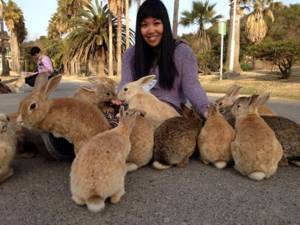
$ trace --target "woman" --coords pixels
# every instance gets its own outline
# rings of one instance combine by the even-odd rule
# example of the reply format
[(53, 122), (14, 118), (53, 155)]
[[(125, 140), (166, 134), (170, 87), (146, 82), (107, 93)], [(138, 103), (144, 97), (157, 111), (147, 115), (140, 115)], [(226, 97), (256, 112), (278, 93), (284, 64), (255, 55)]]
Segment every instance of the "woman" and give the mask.
[(180, 103), (185, 103), (188, 99), (196, 109), (200, 115), (206, 117), (206, 112), (209, 102), (206, 94), (202, 88), (197, 78), (198, 76), (197, 62), (191, 48), (184, 43), (173, 38), (169, 19), (167, 11), (163, 3), (159, 0), (146, 0), (139, 8), (136, 21), (136, 28), (135, 45), (127, 50), (123, 57), (122, 76), (118, 91), (127, 83), (133, 81), (150, 74), (155, 74), (157, 78), (158, 82), (150, 92), (160, 99), (168, 103), (178, 110), (180, 107)]

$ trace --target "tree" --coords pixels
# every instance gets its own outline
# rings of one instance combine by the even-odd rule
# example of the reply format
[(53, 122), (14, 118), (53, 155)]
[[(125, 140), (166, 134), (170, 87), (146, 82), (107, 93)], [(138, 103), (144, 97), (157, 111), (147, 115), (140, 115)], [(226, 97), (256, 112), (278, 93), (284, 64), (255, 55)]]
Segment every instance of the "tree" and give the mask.
[(198, 38), (197, 46), (195, 47), (198, 51), (203, 52), (207, 51), (211, 49), (211, 46), (210, 39), (205, 30), (206, 30), (206, 26), (211, 25), (215, 23), (219, 20), (223, 16), (215, 13), (214, 8), (217, 4), (210, 4), (208, 0), (204, 1), (206, 2), (199, 2), (193, 1), (193, 5), (192, 10), (191, 12), (187, 11), (183, 11), (180, 23), (185, 26), (188, 26), (192, 24), (197, 24), (198, 28), (197, 34)]
[(274, 19), (274, 16), (270, 8), (271, 4), (272, 4), (272, 0), (252, 0), (252, 2), (254, 10), (248, 15), (246, 23), (246, 31), (248, 35), (248, 39), (252, 42), (257, 44), (261, 42), (266, 35), (268, 30), (267, 23), (265, 20), (265, 17), (269, 17), (273, 23)]
[(297, 58), (298, 59), (300, 55), (299, 51), (300, 51), (299, 43), (283, 40), (275, 41), (268, 39), (257, 45), (255, 45), (250, 48), (250, 52), (257, 58), (258, 58), (270, 61), (274, 64), (277, 65), (282, 75), (280, 78), (283, 79), (288, 79), (291, 73), (291, 69)]
[(8, 75), (9, 73), (8, 66), (6, 62), (5, 38), (4, 26), (3, 19), (4, 2), (1, 0), (0, 1), (0, 28), (1, 48), (2, 66), (2, 71), (1, 75)]
[[(230, 19), (228, 37), (228, 44), (226, 62), (226, 66), (230, 73), (231, 72), (240, 73), (241, 69), (239, 61), (240, 49), (240, 22), (241, 18), (244, 14), (244, 10), (248, 8), (248, 0), (230, 0)], [(231, 60), (230, 60), (232, 52), (233, 52), (233, 64), (232, 71), (229, 70), (231, 70), (230, 65), (229, 66)], [(234, 10), (234, 1), (236, 1), (236, 7)], [(232, 40), (234, 40), (234, 46), (232, 46)], [(234, 19), (234, 15), (235, 13), (235, 17)], [(233, 31), (234, 29), (234, 33), (232, 33)]]
[[(99, 76), (104, 76), (104, 71), (109, 42), (108, 32), (109, 26), (109, 11), (107, 5), (98, 4), (98, 0), (96, 0), (94, 4), (90, 4), (86, 6), (86, 8), (81, 10), (78, 15), (71, 20), (71, 25), (72, 31), (68, 34), (67, 39), (68, 46), (69, 52), (69, 57), (79, 59), (87, 63), (90, 60), (97, 60), (98, 64), (98, 72)], [(116, 26), (112, 26), (115, 33), (116, 31)]]
[(7, 4), (5, 5), (4, 10), (3, 17), (6, 25), (10, 33), (11, 56), (12, 58), (12, 68), (11, 68), (13, 71), (20, 72), (21, 69), (20, 64), (20, 49), (19, 45), (23, 42), (27, 34), (27, 31), (25, 27), (24, 18), (23, 14), (20, 8), (11, 0), (9, 0)]
[(174, 5), (173, 20), (173, 34), (174, 38), (177, 38), (177, 34), (178, 22), (178, 18), (179, 4), (179, 0), (174, 0)]

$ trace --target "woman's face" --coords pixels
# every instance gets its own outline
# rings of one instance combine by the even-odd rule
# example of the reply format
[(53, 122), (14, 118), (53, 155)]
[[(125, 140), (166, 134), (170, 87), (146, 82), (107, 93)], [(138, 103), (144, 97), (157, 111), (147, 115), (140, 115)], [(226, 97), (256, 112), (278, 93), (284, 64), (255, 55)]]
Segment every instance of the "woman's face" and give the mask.
[(164, 29), (162, 21), (159, 19), (158, 19), (151, 17), (150, 17), (143, 19), (140, 25), (141, 33), (142, 36), (146, 43), (152, 47), (155, 47), (159, 45), (161, 41)]

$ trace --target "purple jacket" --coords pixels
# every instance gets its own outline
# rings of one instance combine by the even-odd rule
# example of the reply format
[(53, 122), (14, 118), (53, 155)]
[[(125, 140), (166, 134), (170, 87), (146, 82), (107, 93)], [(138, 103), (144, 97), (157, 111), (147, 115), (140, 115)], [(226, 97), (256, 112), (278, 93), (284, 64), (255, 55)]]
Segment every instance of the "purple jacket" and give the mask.
[[(201, 86), (198, 80), (198, 73), (197, 62), (194, 54), (192, 50), (187, 44), (181, 43), (176, 48), (174, 52), (174, 61), (178, 72), (178, 76), (175, 79), (173, 87), (171, 90), (166, 90), (161, 88), (158, 82), (152, 90), (151, 88), (151, 93), (161, 100), (169, 103), (173, 105), (178, 108), (180, 108), (180, 103), (185, 103), (188, 99), (195, 108), (196, 108), (197, 112), (203, 115), (206, 110), (209, 103), (207, 96), (205, 92)], [(126, 84), (133, 81), (133, 75), (131, 65), (131, 60), (134, 54), (134, 46), (127, 50), (124, 54), (123, 58), (122, 71), (122, 76), (121, 81), (118, 87), (118, 92)], [(159, 75), (159, 70), (157, 65), (154, 69), (153, 67), (151, 74), (155, 74), (158, 81)]]

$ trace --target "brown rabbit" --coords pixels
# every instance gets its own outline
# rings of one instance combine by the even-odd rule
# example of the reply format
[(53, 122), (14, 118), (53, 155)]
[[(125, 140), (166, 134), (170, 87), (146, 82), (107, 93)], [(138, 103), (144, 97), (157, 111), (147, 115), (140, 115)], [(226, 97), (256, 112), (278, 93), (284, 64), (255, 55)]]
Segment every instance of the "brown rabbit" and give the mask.
[(211, 105), (208, 109), (208, 114), (207, 119), (198, 137), (198, 147), (200, 154), (202, 162), (206, 164), (212, 163), (213, 165), (219, 169), (226, 167), (227, 163), (232, 160), (232, 156), (230, 148), (231, 143), (234, 139), (235, 132), (231, 125), (227, 122), (223, 116), (218, 110), (218, 105)]
[[(223, 112), (223, 109), (227, 107), (233, 107), (231, 106), (235, 103), (234, 102), (238, 97), (242, 88), (243, 87), (241, 87), (237, 85), (233, 85), (224, 96), (218, 99), (217, 99), (215, 103), (218, 105), (220, 112), (224, 113)], [(262, 105), (258, 107), (258, 113), (261, 115), (267, 115), (271, 116), (276, 115), (268, 106)]]
[(76, 204), (81, 205), (87, 205), (88, 209), (93, 212), (100, 212), (105, 206), (105, 199), (110, 198), (111, 203), (117, 203), (125, 193), (124, 185), (125, 177), (127, 172), (126, 159), (130, 151), (131, 146), (129, 136), (135, 124), (136, 113), (125, 113), (123, 107), (120, 108), (120, 121), (117, 127), (99, 134), (95, 136), (85, 145), (80, 150), (72, 164), (70, 176), (70, 180), (72, 197)]
[(79, 87), (75, 92), (72, 97), (78, 99), (88, 102), (95, 105), (104, 113), (116, 113), (118, 112), (114, 112), (114, 108), (111, 103), (112, 100), (116, 99), (116, 95), (115, 92), (116, 86), (115, 81), (112, 80), (108, 78), (100, 78), (88, 85), (84, 85)]
[(275, 173), (278, 167), (278, 164), (283, 154), (282, 148), (273, 131), (259, 115), (257, 111), (257, 108), (265, 103), (269, 97), (269, 94), (265, 94), (260, 96), (254, 94), (249, 100), (243, 101), (236, 101), (232, 107), (232, 111), (236, 119), (235, 124), (236, 136), (231, 145), (232, 154), (235, 164), (235, 169), (239, 171), (241, 174), (258, 181), (271, 176)]
[(9, 119), (7, 115), (1, 113), (0, 116), (0, 184), (13, 175), (14, 172), (12, 166), (11, 168), (11, 163), (14, 158), (16, 152), (16, 148), (17, 140), (15, 134), (11, 128), (9, 123)]
[(135, 125), (131, 133), (130, 138), (131, 146), (131, 150), (129, 154), (127, 160), (129, 172), (137, 169), (148, 164), (152, 158), (153, 154), (154, 136), (154, 129), (153, 125), (148, 118), (144, 117), (146, 113), (141, 111), (132, 109), (128, 109), (127, 112), (132, 113), (137, 112), (138, 114), (137, 116)]
[(120, 91), (118, 95), (119, 99), (127, 102), (130, 109), (135, 109), (147, 112), (146, 113), (146, 117), (150, 119), (157, 128), (161, 123), (167, 119), (177, 116), (180, 114), (171, 106), (169, 104), (159, 100), (159, 99), (149, 92), (144, 91), (143, 87), (150, 84), (155, 79), (156, 75), (149, 75), (144, 77), (143, 77), (136, 81), (131, 82), (125, 85)]
[(81, 147), (81, 146), (93, 136), (101, 132), (109, 129), (110, 125), (102, 113), (94, 106), (88, 103), (70, 98), (61, 98), (47, 99), (49, 95), (53, 92), (61, 80), (61, 76), (55, 76), (43, 84), (37, 87), (27, 96), (21, 101), (19, 108), (19, 115), (17, 119), (18, 122), (28, 128), (36, 128), (51, 133), (57, 137), (65, 137), (69, 142), (74, 144), (75, 152), (76, 154)]
[(167, 169), (176, 164), (179, 167), (183, 167), (187, 165), (190, 157), (193, 153), (195, 149), (198, 135), (203, 123), (200, 119), (199, 115), (193, 109), (189, 109), (185, 106), (182, 105), (183, 113), (183, 117), (177, 117), (171, 118), (162, 123), (155, 131), (154, 136), (154, 160), (153, 164), (154, 168), (159, 169)]
[[(300, 125), (290, 119), (279, 116), (273, 116), (261, 115), (261, 117), (268, 125), (274, 132), (283, 149), (283, 156), (278, 166), (288, 166), (290, 162), (296, 166), (300, 166), (300, 161), (299, 163), (300, 155)], [(235, 123), (235, 119), (232, 113), (232, 107), (227, 107), (222, 109), (222, 113), (228, 122), (232, 125), (233, 127)], [(235, 101), (240, 102), (248, 102), (250, 99), (250, 97), (240, 97)]]

